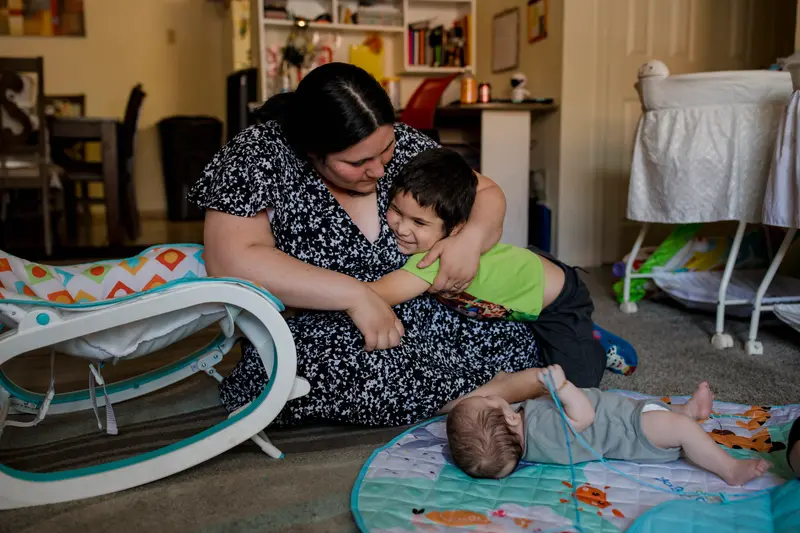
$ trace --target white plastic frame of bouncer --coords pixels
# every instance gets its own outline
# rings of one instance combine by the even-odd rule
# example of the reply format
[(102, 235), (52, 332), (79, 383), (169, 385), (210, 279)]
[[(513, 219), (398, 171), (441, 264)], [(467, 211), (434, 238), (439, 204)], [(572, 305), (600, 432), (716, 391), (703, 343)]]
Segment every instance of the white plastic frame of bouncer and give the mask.
[[(207, 303), (224, 304), (241, 310), (234, 323), (256, 348), (270, 378), (264, 390), (256, 399), (218, 424), (182, 441), (136, 456), (95, 466), (49, 473), (32, 473), (16, 470), (0, 464), (0, 510), (77, 500), (115, 492), (152, 482), (200, 464), (251, 438), (272, 457), (282, 456), (261, 431), (271, 423), (289, 399), (308, 393), (308, 383), (296, 376), (296, 353), (292, 336), (280, 312), (282, 304), (266, 291), (244, 281), (202, 278), (160, 290), (139, 294), (119, 302), (100, 303), (93, 309), (61, 315), (58, 304), (40, 305), (27, 312), (16, 328), (0, 335), (0, 365), (21, 354), (136, 321)], [(112, 404), (157, 390), (200, 371), (214, 375), (213, 367), (236, 342), (232, 330), (229, 336), (222, 334), (204, 349), (158, 370), (109, 386), (109, 400)], [(69, 412), (91, 408), (87, 390), (54, 396), (48, 413)], [(0, 409), (8, 409), (9, 397), (21, 399), (28, 408), (40, 406), (44, 397), (17, 387), (3, 377), (0, 387)], [(97, 398), (99, 406), (104, 403), (101, 395)], [(31, 302), (16, 302), (25, 304), (30, 310)], [(8, 305), (5, 299), (0, 305)]]

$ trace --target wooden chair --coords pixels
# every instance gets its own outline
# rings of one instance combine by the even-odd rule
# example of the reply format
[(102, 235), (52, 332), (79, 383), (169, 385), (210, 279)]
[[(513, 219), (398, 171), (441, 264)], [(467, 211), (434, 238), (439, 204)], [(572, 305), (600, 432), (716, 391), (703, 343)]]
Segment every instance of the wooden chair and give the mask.
[[(5, 113), (0, 113), (0, 223), (7, 227), (10, 191), (21, 189), (37, 189), (41, 191), (41, 204), (39, 209), (43, 225), (44, 248), (47, 256), (52, 255), (54, 229), (51, 220), (51, 189), (61, 187), (61, 169), (50, 162), (48, 147), (48, 121), (45, 110), (43, 57), (27, 58), (0, 57), (0, 105)], [(32, 98), (27, 107), (23, 105), (28, 97)]]
[[(53, 153), (54, 161), (64, 168), (68, 179), (65, 191), (65, 205), (67, 220), (68, 233), (74, 237), (78, 203), (81, 204), (83, 215), (89, 215), (90, 204), (103, 204), (106, 208), (106, 215), (109, 220), (120, 220), (129, 238), (135, 241), (140, 235), (140, 221), (135, 193), (134, 176), (135, 144), (140, 111), (146, 94), (143, 90), (141, 84), (137, 84), (131, 91), (122, 122), (116, 121), (117, 132), (116, 157), (116, 188), (119, 193), (115, 195), (105, 194), (103, 198), (90, 198), (88, 193), (89, 183), (94, 182), (108, 184), (109, 177), (104, 173), (103, 162), (89, 162), (72, 159), (66, 156), (64, 148), (76, 140), (57, 137), (53, 139)], [(92, 120), (90, 116), (87, 120), (71, 120), (67, 118), (58, 120), (59, 126), (55, 131), (63, 131), (73, 123), (78, 130)], [(75, 193), (75, 188), (78, 184), (81, 188), (81, 198), (79, 203)], [(100, 138), (80, 138), (85, 141), (100, 141)]]

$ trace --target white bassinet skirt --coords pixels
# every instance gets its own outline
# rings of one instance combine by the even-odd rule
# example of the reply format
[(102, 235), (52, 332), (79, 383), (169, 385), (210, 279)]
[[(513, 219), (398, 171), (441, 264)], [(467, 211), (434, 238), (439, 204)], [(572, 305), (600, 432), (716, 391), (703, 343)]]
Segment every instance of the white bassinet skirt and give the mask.
[(633, 221), (663, 223), (697, 223), (733, 220), (761, 223), (764, 192), (769, 173), (776, 133), (785, 104), (770, 103), (688, 107), (647, 111), (640, 120), (634, 145), (628, 203), (627, 217)]
[(642, 68), (637, 86), (645, 112), (639, 121), (633, 148), (627, 215), (633, 221), (678, 224), (732, 220), (761, 223), (763, 200), (777, 133), (784, 108), (793, 91), (790, 73), (764, 70), (730, 71), (669, 75), (665, 65), (648, 65)]
[(782, 118), (777, 136), (768, 182), (764, 199), (763, 223), (769, 225), (792, 228), (800, 228), (800, 150), (798, 150), (798, 135), (800, 135), (800, 91), (795, 91), (790, 98), (786, 112)]

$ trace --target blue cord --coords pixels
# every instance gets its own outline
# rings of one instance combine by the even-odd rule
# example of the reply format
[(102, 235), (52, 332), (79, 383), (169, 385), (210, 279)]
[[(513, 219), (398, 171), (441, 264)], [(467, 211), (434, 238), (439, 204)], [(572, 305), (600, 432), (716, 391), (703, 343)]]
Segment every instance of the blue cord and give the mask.
[(556, 390), (552, 374), (549, 370), (545, 378), (550, 394), (562, 418), (562, 423), (565, 434), (565, 438), (570, 464), (570, 470), (573, 487), (572, 497), (575, 504), (576, 526), (579, 531), (583, 531), (581, 525), (575, 486), (575, 467), (572, 457), (569, 430), (573, 433), (580, 444), (594, 455), (601, 463), (614, 472), (634, 482), (671, 495), (696, 497), (700, 496), (704, 498), (711, 496), (718, 496), (726, 504), (729, 498), (736, 498), (740, 501), (757, 498), (772, 491), (772, 488), (760, 490), (748, 493), (735, 493), (731, 494), (719, 493), (709, 493), (694, 491), (676, 493), (668, 489), (643, 481), (621, 471), (610, 465), (608, 461), (592, 448), (590, 444), (576, 431), (567, 417)]
[(577, 531), (582, 533), (584, 531), (581, 524), (581, 517), (579, 509), (579, 504), (577, 498), (577, 492), (575, 470), (575, 464), (572, 457), (569, 435), (569, 431), (568, 427), (574, 431), (574, 429), (568, 419), (558, 396), (552, 377), (552, 373), (549, 370), (546, 376), (547, 386), (551, 396), (560, 412), (562, 420), (562, 426), (564, 430), (565, 438), (568, 454), (572, 488), (571, 494), (575, 510), (575, 527)]

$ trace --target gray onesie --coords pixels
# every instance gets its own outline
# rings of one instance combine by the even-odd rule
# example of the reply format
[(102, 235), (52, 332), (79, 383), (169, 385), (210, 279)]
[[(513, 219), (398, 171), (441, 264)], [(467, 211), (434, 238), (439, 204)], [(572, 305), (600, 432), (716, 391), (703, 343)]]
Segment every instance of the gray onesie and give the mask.
[[(628, 460), (643, 463), (664, 463), (679, 459), (680, 448), (661, 449), (652, 444), (643, 432), (641, 422), (642, 411), (648, 404), (652, 410), (670, 410), (663, 402), (651, 400), (633, 400), (611, 392), (605, 392), (596, 388), (582, 389), (587, 395), (596, 412), (594, 423), (579, 434), (602, 456), (608, 459)], [(569, 457), (565, 441), (564, 426), (561, 415), (550, 395), (524, 402), (525, 440), (523, 459), (532, 462), (569, 464)], [(573, 462), (577, 464), (598, 459), (580, 443), (568, 429)]]

